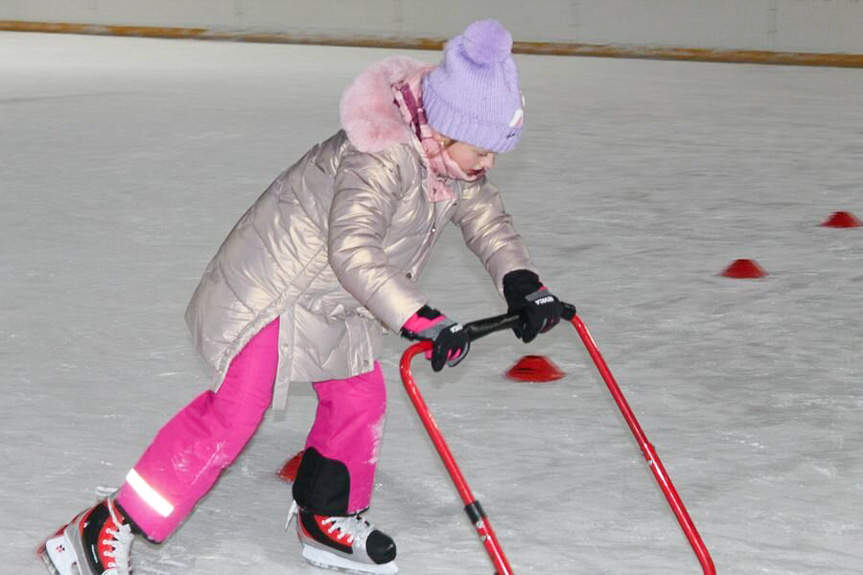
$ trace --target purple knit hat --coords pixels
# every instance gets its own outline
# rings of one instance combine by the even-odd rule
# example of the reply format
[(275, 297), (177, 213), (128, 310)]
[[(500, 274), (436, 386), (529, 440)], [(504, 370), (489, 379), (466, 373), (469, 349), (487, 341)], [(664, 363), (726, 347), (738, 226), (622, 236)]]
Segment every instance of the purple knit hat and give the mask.
[(443, 61), (422, 80), (422, 99), (428, 123), (434, 130), (454, 140), (497, 153), (512, 151), (521, 138), (523, 117), (523, 102), (516, 65), (511, 55), (512, 39), (510, 34), (498, 21), (489, 19), (473, 22), (462, 34), (451, 39), (445, 44)]

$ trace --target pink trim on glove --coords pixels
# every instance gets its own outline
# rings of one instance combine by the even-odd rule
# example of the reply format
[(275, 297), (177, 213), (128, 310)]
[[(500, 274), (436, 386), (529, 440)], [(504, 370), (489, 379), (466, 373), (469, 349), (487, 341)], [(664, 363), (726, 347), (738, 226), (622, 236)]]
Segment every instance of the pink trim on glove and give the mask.
[[(405, 323), (402, 329), (418, 334), (423, 331), (439, 323), (445, 319), (445, 315), (441, 314), (432, 319), (420, 316), (415, 312)], [(429, 350), (424, 353), (426, 359), (430, 360), (432, 356), (432, 351)]]
[(403, 327), (404, 330), (417, 334), (439, 323), (445, 319), (445, 315), (441, 314), (432, 319), (420, 316), (415, 313), (405, 323)]
[[(434, 326), (446, 319), (445, 314), (440, 314), (434, 318), (430, 319), (416, 313), (408, 319), (401, 329), (417, 334)], [(447, 357), (447, 361), (453, 361), (460, 357), (461, 353), (458, 349), (449, 353)], [(431, 360), (432, 351), (430, 350), (425, 353), (425, 358)]]

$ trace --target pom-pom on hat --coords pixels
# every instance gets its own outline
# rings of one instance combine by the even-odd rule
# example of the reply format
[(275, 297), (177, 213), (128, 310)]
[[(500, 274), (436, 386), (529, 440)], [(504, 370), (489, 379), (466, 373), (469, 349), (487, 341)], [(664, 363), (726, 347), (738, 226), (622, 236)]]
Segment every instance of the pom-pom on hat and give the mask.
[(497, 153), (512, 151), (521, 138), (523, 118), (523, 102), (516, 64), (511, 56), (512, 36), (498, 21), (490, 19), (473, 22), (462, 34), (451, 39), (445, 44), (443, 61), (423, 79), (422, 98), (428, 124), (436, 131), (454, 140)]

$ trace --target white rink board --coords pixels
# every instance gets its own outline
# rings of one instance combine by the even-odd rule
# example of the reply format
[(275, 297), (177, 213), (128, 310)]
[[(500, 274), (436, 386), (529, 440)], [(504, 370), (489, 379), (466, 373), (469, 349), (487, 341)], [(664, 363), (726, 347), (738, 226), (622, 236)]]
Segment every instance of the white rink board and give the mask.
[(300, 37), (415, 39), (420, 38), (447, 38), (459, 32), (473, 19), (491, 17), (501, 20), (519, 41), (607, 45), (817, 53), (863, 54), (863, 2), (852, 0), (547, 0), (532, 2), (508, 0), (445, 0), (434, 2), (415, 0), (238, 0), (218, 2), (197, 0), (8, 0), (0, 3), (0, 20), (128, 26), (199, 28), (221, 32), (285, 34)]

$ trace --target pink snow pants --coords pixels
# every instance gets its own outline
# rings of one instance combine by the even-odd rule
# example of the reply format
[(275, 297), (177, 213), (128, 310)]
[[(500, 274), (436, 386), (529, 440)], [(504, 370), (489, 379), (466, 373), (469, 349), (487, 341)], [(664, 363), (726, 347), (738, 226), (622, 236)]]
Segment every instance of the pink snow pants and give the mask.
[[(278, 348), (279, 323), (277, 319), (257, 333), (234, 359), (218, 391), (208, 390), (196, 398), (163, 426), (127, 477), (116, 499), (136, 525), (152, 541), (160, 542), (167, 538), (191, 512), (198, 500), (210, 490), (223, 470), (235, 460), (257, 429), (271, 402), (279, 355)], [(369, 502), (373, 485), (376, 456), (380, 439), (378, 432), (356, 430), (354, 419), (341, 421), (353, 413), (371, 412), (374, 422), (381, 420), (386, 401), (382, 375), (377, 391), (364, 396), (332, 394), (332, 409), (319, 410), (311, 435), (320, 449), (345, 462), (352, 476), (351, 496)], [(352, 381), (368, 378), (369, 373), (349, 379), (315, 383), (316, 391), (323, 387), (351, 386)], [(366, 405), (345, 405), (358, 400), (370, 402)], [(345, 430), (357, 436), (352, 438), (339, 434)]]
[[(384, 378), (379, 363), (375, 362), (373, 371), (347, 379), (317, 382), (313, 384), (318, 397), (318, 406), (315, 421), (307, 438), (306, 451), (313, 448), (325, 458), (339, 462), (347, 466), (348, 490), (347, 510), (340, 509), (332, 514), (357, 513), (369, 507), (372, 494), (379, 449), (383, 432), (386, 404), (386, 391)], [(312, 485), (311, 494), (327, 498), (332, 495), (334, 485)]]

